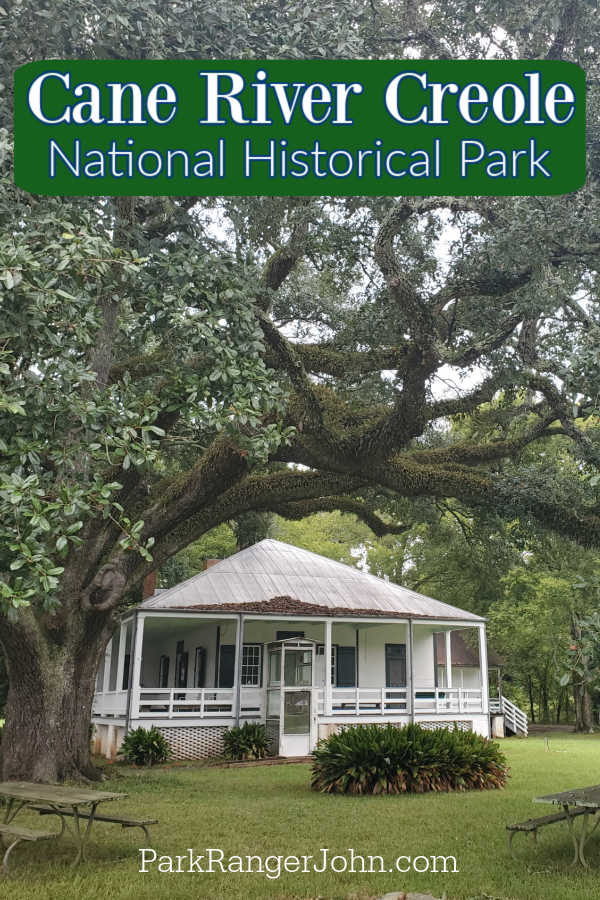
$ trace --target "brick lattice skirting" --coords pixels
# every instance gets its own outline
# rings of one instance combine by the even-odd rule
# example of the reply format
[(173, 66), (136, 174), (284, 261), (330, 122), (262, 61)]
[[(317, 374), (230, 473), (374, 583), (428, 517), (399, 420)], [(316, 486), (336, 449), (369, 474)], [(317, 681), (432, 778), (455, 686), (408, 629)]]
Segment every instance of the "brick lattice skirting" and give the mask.
[(431, 720), (427, 721), (416, 721), (415, 723), (425, 730), (429, 730), (452, 729), (455, 727), (460, 731), (469, 731), (473, 729), (473, 724), (472, 720), (456, 720), (450, 721)]
[[(171, 755), (174, 760), (190, 760), (220, 757), (224, 752), (223, 735), (227, 728), (223, 726), (191, 726), (189, 727), (158, 727), (160, 731), (169, 743), (171, 750)], [(415, 723), (427, 730), (437, 730), (443, 728), (457, 728), (461, 731), (471, 730), (473, 726), (472, 720), (458, 720), (446, 721), (426, 720)], [(274, 728), (267, 736), (272, 739), (276, 737)], [(342, 725), (338, 725), (334, 730), (338, 730)]]
[(193, 726), (189, 727), (159, 727), (159, 730), (167, 740), (171, 749), (172, 758), (176, 760), (190, 760), (216, 757), (222, 755), (224, 750), (223, 735), (228, 729), (224, 726)]

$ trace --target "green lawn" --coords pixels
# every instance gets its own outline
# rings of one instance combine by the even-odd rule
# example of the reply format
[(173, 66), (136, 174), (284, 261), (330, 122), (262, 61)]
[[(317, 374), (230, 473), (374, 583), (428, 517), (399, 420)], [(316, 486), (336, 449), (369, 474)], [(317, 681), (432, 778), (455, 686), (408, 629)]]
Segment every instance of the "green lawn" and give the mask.
[[(545, 752), (543, 738), (502, 741), (513, 773), (506, 790), (460, 794), (358, 798), (322, 796), (309, 791), (309, 766), (297, 765), (233, 769), (182, 766), (144, 772), (109, 767), (111, 778), (106, 787), (130, 794), (118, 807), (123, 813), (160, 818), (160, 826), (153, 829), (153, 845), (159, 854), (182, 855), (191, 847), (199, 854), (207, 847), (223, 849), (226, 854), (316, 855), (325, 846), (333, 852), (381, 855), (391, 866), (397, 856), (455, 855), (460, 873), (304, 874), (283, 873), (277, 881), (260, 874), (140, 874), (138, 848), (146, 845), (141, 831), (122, 832), (116, 825), (98, 824), (92, 837), (90, 861), (73, 874), (68, 865), (75, 849), (71, 838), (64, 838), (60, 845), (22, 845), (13, 854), (12, 875), (0, 885), (0, 896), (15, 900), (85, 900), (129, 898), (317, 898), (373, 897), (397, 888), (432, 893), (437, 897), (515, 900), (559, 900), (597, 896), (600, 873), (600, 834), (593, 836), (587, 855), (593, 866), (588, 873), (570, 867), (572, 849), (564, 823), (541, 831), (537, 854), (523, 835), (514, 839), (521, 860), (515, 863), (507, 853), (505, 824), (552, 811), (531, 803), (532, 796), (600, 781), (600, 737), (550, 736), (550, 752)], [(31, 814), (18, 817), (23, 822), (41, 822)]]

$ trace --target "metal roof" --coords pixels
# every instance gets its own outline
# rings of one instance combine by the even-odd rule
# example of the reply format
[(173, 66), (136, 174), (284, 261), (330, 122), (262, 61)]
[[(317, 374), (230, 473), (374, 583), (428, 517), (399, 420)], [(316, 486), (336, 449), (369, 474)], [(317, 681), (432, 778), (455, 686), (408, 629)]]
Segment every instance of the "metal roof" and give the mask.
[(150, 597), (141, 604), (142, 611), (179, 610), (200, 611), (205, 607), (264, 603), (275, 598), (288, 598), (307, 605), (307, 615), (311, 607), (327, 607), (333, 615), (348, 615), (351, 609), (364, 616), (370, 611), (379, 616), (385, 615), (448, 620), (483, 622), (481, 617), (441, 602), (352, 567), (297, 547), (272, 539), (266, 539), (213, 565), (201, 573), (172, 588)]

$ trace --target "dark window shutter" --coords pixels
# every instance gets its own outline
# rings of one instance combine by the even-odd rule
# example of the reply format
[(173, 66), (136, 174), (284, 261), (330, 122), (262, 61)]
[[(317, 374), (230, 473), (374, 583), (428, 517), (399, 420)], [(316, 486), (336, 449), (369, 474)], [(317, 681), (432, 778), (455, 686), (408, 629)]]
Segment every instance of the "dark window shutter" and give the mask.
[(336, 687), (356, 687), (356, 650), (355, 646), (337, 646)]
[(206, 657), (206, 651), (204, 647), (197, 647), (195, 651), (195, 661), (194, 682), (194, 686), (198, 688), (204, 687), (205, 681)]
[(130, 659), (130, 654), (126, 652), (124, 659), (123, 679), (122, 684), (122, 690), (127, 690), (129, 686), (129, 681)]
[(219, 688), (232, 688), (234, 683), (235, 655), (235, 645), (223, 645), (220, 646), (219, 673)]
[(385, 644), (385, 651), (386, 673), (386, 687), (405, 687), (407, 683), (406, 680), (406, 644)]

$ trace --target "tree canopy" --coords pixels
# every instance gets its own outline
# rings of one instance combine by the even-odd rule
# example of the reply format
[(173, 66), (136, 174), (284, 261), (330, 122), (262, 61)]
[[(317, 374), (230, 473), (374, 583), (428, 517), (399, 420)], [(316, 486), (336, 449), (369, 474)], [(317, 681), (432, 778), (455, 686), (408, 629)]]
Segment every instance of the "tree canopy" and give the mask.
[[(590, 132), (590, 180), (581, 191), (562, 198), (287, 198), (233, 199), (125, 198), (109, 200), (33, 197), (12, 185), (9, 103), (0, 108), (3, 128), (0, 214), (0, 638), (15, 685), (24, 644), (49, 661), (87, 656), (97, 662), (120, 609), (144, 576), (214, 527), (252, 512), (298, 519), (318, 510), (356, 513), (375, 534), (404, 533), (407, 523), (385, 512), (389, 497), (456, 502), (541, 524), (589, 546), (600, 543), (597, 406), (600, 372), (598, 353), (598, 173), (595, 131)], [(584, 66), (589, 77), (591, 122), (598, 109), (598, 28), (596, 3), (579, 0), (549, 4), (369, 2), (330, 3), (206, 2), (31, 2), (24, 0), (3, 17), (4, 41), (0, 78), (8, 95), (14, 67), (40, 57), (136, 58), (424, 56), (570, 59)], [(525, 448), (539, 446), (563, 435), (570, 464), (544, 471), (529, 464)], [(488, 424), (481, 434), (446, 428), (448, 419), (481, 415)]]

